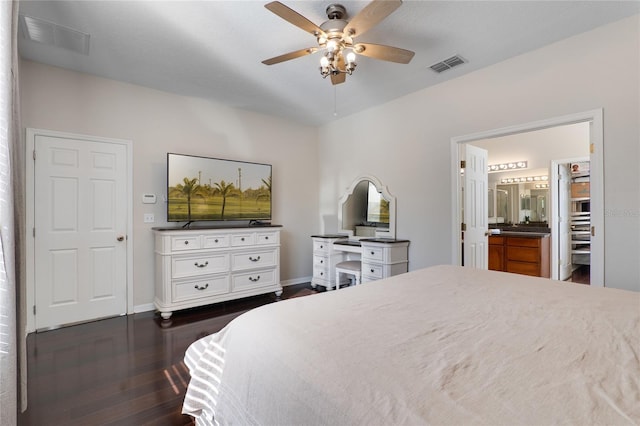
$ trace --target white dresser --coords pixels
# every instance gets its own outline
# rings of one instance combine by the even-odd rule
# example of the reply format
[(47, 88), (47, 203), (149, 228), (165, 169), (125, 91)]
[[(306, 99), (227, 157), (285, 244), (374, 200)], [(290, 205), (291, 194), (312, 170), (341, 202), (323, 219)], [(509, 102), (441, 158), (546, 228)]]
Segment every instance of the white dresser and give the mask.
[(408, 250), (409, 240), (366, 239), (361, 240), (362, 254), (361, 260), (362, 264), (361, 275), (361, 282), (363, 283), (380, 279), (408, 272)]
[(279, 296), (283, 293), (280, 281), (280, 226), (273, 225), (265, 227), (194, 229), (155, 228), (155, 305), (163, 319), (168, 319), (176, 310), (200, 306), (245, 297), (272, 292)]

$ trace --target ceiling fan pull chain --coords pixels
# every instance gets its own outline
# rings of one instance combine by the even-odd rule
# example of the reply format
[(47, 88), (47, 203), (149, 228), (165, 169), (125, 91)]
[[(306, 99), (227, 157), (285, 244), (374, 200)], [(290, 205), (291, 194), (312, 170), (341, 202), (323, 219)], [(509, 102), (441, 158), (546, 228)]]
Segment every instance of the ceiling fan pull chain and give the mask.
[(334, 93), (334, 110), (333, 115), (337, 117), (337, 86), (335, 85), (333, 85)]

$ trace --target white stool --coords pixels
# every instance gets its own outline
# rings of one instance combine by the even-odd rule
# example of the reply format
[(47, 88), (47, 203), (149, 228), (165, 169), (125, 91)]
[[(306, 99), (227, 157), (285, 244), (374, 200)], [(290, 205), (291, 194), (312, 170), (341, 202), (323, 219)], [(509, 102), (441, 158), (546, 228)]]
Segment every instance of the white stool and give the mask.
[(340, 274), (345, 274), (354, 276), (354, 285), (359, 285), (361, 280), (361, 261), (344, 261), (336, 264), (336, 290), (340, 288)]

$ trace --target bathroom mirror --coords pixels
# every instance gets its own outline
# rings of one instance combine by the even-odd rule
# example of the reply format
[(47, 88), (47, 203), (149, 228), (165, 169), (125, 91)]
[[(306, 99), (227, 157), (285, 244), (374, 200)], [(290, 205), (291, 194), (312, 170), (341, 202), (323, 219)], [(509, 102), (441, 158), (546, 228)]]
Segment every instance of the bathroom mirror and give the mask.
[(387, 188), (376, 177), (364, 175), (357, 178), (346, 191), (339, 201), (338, 210), (338, 222), (340, 233), (346, 234), (355, 239), (366, 238), (395, 238), (396, 226), (395, 222), (396, 200), (389, 192)]

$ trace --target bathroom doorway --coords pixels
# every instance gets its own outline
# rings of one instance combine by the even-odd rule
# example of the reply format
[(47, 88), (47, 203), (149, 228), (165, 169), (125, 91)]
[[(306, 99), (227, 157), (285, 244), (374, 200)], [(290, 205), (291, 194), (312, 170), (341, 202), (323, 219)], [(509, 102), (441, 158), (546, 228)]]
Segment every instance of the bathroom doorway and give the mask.
[[(452, 167), (452, 179), (453, 193), (458, 195), (453, 199), (453, 213), (460, 220), (462, 186), (458, 175), (459, 153), (462, 144), (470, 142), (489, 151), (489, 166), (495, 161), (501, 163), (527, 161), (534, 154), (546, 153), (550, 154), (543, 165), (536, 160), (522, 170), (522, 177), (536, 178), (546, 175), (549, 188), (549, 198), (543, 198), (536, 192), (536, 214), (546, 216), (542, 221), (546, 221), (552, 232), (552, 278), (559, 279), (558, 246), (559, 237), (557, 227), (553, 225), (558, 213), (557, 199), (550, 195), (551, 188), (557, 195), (557, 179), (551, 169), (551, 161), (558, 158), (575, 158), (586, 156), (590, 160), (591, 168), (591, 231), (593, 235), (591, 242), (591, 265), (589, 273), (591, 284), (597, 286), (604, 286), (604, 229), (602, 147), (603, 142), (602, 125), (602, 110), (595, 110), (586, 112), (474, 134), (452, 138), (452, 158), (455, 163)], [(556, 140), (550, 148), (545, 146), (540, 138), (555, 128), (569, 127), (573, 125), (582, 126), (584, 134), (581, 150), (575, 151), (562, 151), (563, 145), (562, 140)], [(529, 140), (529, 149), (525, 146), (518, 151), (514, 145), (508, 154), (510, 158), (492, 155), (492, 145), (498, 147), (502, 139), (507, 139), (511, 137), (521, 137)], [(514, 210), (519, 205), (527, 212), (531, 212), (532, 191), (527, 191), (517, 200), (511, 199), (510, 205)], [(454, 227), (453, 236), (454, 245), (452, 257), (455, 264), (461, 264), (461, 241), (459, 228)], [(492, 197), (488, 193), (489, 210), (492, 206), (489, 198), (493, 198), (493, 209), (497, 219), (499, 195), (497, 190), (502, 189), (495, 186)], [(525, 221), (534, 217), (529, 213), (512, 211), (511, 221)]]

